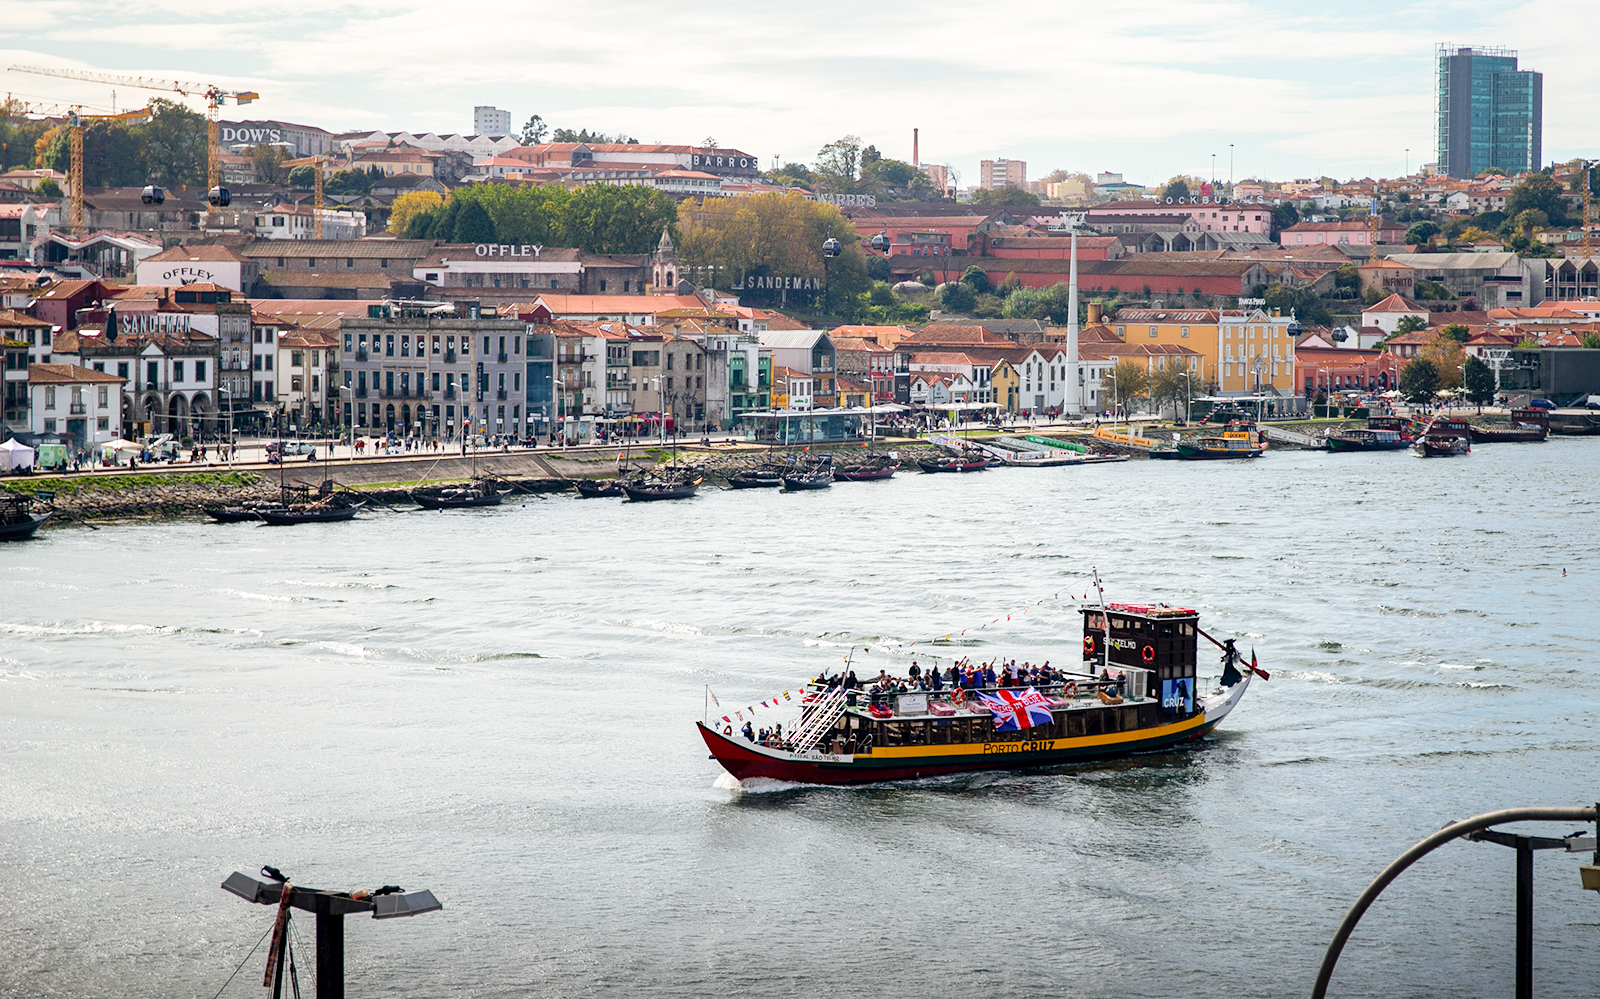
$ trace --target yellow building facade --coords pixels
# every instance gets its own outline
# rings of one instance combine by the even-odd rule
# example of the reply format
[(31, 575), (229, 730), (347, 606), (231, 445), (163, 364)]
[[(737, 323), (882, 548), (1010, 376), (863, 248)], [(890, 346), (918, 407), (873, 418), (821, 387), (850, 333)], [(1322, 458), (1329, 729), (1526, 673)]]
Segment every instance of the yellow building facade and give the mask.
[(1263, 307), (1247, 307), (1234, 310), (1119, 309), (1110, 325), (1127, 344), (1163, 344), (1187, 348), (1201, 355), (1197, 363), (1199, 382), (1212, 392), (1218, 394), (1294, 393), (1294, 338), (1290, 330), (1293, 318), (1269, 314)]

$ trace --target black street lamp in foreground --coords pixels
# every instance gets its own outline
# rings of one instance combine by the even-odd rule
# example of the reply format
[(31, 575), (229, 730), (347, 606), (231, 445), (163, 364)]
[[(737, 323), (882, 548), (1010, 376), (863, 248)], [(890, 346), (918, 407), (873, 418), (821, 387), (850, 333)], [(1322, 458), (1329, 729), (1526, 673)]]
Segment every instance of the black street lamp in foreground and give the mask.
[(236, 871), (220, 887), (251, 902), (279, 907), (264, 983), (273, 987), (274, 999), (282, 995), (284, 966), (288, 950), (288, 908), (296, 908), (316, 914), (315, 974), (317, 999), (344, 999), (344, 915), (370, 912), (374, 920), (416, 915), (442, 909), (442, 904), (426, 889), (407, 892), (394, 885), (368, 891), (340, 892), (306, 888), (291, 884), (279, 870), (266, 865), (260, 870), (266, 881)]

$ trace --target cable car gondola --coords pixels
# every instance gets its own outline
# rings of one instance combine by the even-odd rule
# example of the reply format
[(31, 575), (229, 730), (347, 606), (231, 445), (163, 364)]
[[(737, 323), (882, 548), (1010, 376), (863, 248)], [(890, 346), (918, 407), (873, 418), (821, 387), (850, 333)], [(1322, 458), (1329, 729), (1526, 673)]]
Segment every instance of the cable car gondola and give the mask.
[(140, 197), (141, 202), (145, 204), (163, 204), (166, 198), (166, 193), (163, 188), (153, 185), (148, 185), (143, 188)]
[(822, 245), (822, 251), (825, 257), (836, 257), (840, 255), (842, 246), (839, 240), (830, 236)]
[(891, 245), (891, 239), (884, 233), (881, 232), (871, 238), (870, 245), (873, 250), (881, 252), (887, 252)]
[(231, 192), (225, 187), (218, 186), (210, 189), (207, 196), (208, 204), (214, 207), (228, 207), (231, 203)]

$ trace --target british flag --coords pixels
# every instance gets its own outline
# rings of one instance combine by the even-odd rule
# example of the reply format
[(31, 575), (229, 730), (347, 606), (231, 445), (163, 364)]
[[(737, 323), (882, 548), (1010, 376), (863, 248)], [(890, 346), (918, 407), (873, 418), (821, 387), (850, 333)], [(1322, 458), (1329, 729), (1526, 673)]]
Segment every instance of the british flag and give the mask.
[(1053, 720), (1051, 709), (1044, 696), (1030, 686), (1026, 691), (1021, 693), (1005, 690), (979, 695), (992, 713), (997, 731), (1017, 731), (1040, 725), (1050, 725)]

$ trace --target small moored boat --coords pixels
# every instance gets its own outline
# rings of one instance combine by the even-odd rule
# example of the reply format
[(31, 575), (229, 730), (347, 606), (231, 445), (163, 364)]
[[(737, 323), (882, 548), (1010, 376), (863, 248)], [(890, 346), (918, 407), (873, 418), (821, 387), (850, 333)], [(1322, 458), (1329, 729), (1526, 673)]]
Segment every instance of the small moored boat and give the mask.
[(930, 460), (919, 459), (917, 463), (924, 473), (960, 473), (980, 471), (990, 467), (990, 461), (984, 457), (944, 457)]
[(728, 485), (734, 489), (775, 488), (783, 485), (783, 470), (779, 467), (763, 465), (757, 468), (740, 471), (728, 476)]
[(1236, 420), (1228, 423), (1225, 431), (1219, 436), (1199, 436), (1180, 439), (1175, 445), (1180, 460), (1249, 459), (1261, 456), (1266, 450), (1265, 440), (1257, 440), (1254, 424), (1248, 421)]
[(53, 511), (34, 513), (30, 508), (33, 501), (31, 497), (6, 490), (0, 493), (0, 541), (17, 540), (24, 540), (32, 537), (39, 528), (53, 516)]
[(1423, 457), (1446, 457), (1468, 455), (1471, 449), (1471, 433), (1469, 424), (1465, 419), (1440, 417), (1433, 419), (1412, 446), (1416, 453)]
[(497, 483), (491, 480), (482, 480), (466, 487), (450, 488), (413, 492), (412, 497), (423, 509), (436, 510), (499, 506), (503, 498), (510, 490), (500, 490)]

